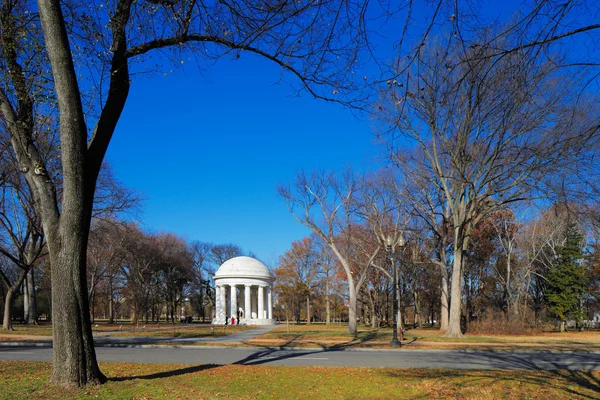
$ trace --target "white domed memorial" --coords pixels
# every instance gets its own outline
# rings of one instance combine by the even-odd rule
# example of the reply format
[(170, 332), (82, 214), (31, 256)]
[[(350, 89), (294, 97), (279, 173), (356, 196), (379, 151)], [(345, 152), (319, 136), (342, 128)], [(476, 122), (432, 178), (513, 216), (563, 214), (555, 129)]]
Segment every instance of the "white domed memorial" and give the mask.
[(214, 275), (216, 298), (216, 315), (212, 322), (216, 325), (232, 324), (232, 316), (236, 323), (250, 325), (266, 325), (275, 324), (272, 311), (272, 290), (274, 277), (263, 263), (251, 257), (242, 256), (230, 259), (223, 263)]

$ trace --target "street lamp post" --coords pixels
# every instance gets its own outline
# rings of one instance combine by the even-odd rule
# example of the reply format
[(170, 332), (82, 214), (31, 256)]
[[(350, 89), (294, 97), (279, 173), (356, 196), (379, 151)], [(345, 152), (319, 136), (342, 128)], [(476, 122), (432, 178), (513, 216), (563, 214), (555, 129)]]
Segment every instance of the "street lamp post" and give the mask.
[[(386, 246), (387, 254), (391, 264), (393, 271), (393, 337), (390, 343), (390, 347), (395, 348), (400, 347), (401, 343), (398, 339), (398, 292), (397, 294), (398, 287), (397, 268), (394, 259), (395, 253), (393, 252), (394, 240), (390, 235), (386, 239)], [(404, 247), (405, 243), (403, 232), (401, 232), (395, 244), (402, 248)]]

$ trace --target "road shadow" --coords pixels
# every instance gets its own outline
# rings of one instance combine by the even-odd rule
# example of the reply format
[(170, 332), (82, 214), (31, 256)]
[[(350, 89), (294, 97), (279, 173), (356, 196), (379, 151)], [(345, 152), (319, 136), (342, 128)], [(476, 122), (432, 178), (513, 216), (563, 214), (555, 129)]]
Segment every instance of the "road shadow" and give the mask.
[(260, 346), (262, 350), (259, 350), (245, 358), (233, 363), (235, 365), (257, 365), (309, 355), (316, 354), (321, 354), (333, 351), (340, 351), (344, 349), (321, 346), (318, 348), (308, 348), (305, 350), (301, 350), (296, 346), (292, 351), (288, 348), (300, 335), (290, 339), (284, 344), (277, 346)]
[(146, 375), (131, 376), (121, 377), (114, 377), (108, 378), (108, 381), (117, 382), (136, 380), (148, 380), (164, 378), (189, 374), (219, 367), (222, 365), (212, 364), (207, 364), (205, 365), (200, 365), (182, 368), (169, 371), (165, 371)]

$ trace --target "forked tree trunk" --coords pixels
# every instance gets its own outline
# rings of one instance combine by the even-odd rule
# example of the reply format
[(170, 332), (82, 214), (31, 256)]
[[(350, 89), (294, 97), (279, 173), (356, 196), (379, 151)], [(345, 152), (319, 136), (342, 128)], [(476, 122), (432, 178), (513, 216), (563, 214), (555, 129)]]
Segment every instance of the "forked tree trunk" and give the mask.
[[(77, 387), (105, 382), (107, 378), (100, 372), (96, 358), (90, 320), (86, 276), (86, 254), (96, 181), (107, 146), (127, 96), (128, 82), (123, 89), (112, 85), (92, 142), (88, 143), (88, 133), (67, 31), (59, 0), (38, 0), (38, 10), (45, 41), (45, 45), (52, 70), (59, 111), (61, 158), (63, 173), (61, 205), (56, 204), (56, 188), (48, 184), (52, 181), (39, 174), (29, 176), (41, 199), (40, 204), (43, 225), (47, 240), (51, 265), (53, 340), (53, 365), (51, 382), (64, 387)], [(118, 69), (113, 61), (111, 73), (113, 77), (128, 73), (127, 66), (119, 62)], [(122, 93), (122, 101), (111, 100)], [(22, 152), (18, 146), (13, 146), (16, 151)], [(114, 56), (121, 53), (115, 49)], [(110, 132), (105, 137), (101, 132)], [(124, 36), (119, 45), (123, 44)]]

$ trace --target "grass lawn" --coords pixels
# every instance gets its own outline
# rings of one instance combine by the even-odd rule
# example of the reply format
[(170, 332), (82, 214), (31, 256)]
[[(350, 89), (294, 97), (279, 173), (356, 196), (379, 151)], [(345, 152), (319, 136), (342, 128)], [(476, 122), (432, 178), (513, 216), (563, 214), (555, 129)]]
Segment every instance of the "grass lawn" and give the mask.
[[(213, 326), (206, 324), (178, 324), (174, 325), (162, 323), (163, 324), (138, 324), (138, 326), (128, 323), (117, 323), (113, 324), (101, 323), (95, 323), (91, 326), (94, 333), (100, 336), (139, 336), (173, 338), (200, 337), (224, 336), (253, 328), (245, 326)], [(0, 331), (0, 340), (10, 340), (14, 337), (21, 336), (52, 336), (52, 329), (50, 323), (44, 323), (36, 326), (17, 324), (13, 325), (14, 331)]]
[(210, 365), (200, 366), (152, 364), (101, 363), (101, 368), (110, 380), (107, 384), (80, 390), (59, 389), (47, 383), (51, 369), (51, 363), (11, 361), (0, 361), (0, 381), (2, 385), (0, 399), (126, 399), (222, 399), (400, 399), (411, 398), (434, 399), (456, 398), (479, 399), (590, 399), (600, 397), (600, 371), (489, 371), (370, 368), (242, 366), (236, 365), (218, 366)]
[[(560, 349), (564, 347), (571, 347), (576, 349), (600, 350), (600, 331), (568, 332), (564, 333), (556, 332), (546, 332), (533, 335), (475, 335), (467, 334), (462, 338), (457, 339), (445, 338), (438, 329), (411, 329), (406, 331), (404, 343), (414, 347), (447, 348), (454, 346), (470, 347), (485, 346), (540, 348), (551, 348)], [(311, 325), (299, 325), (281, 326), (256, 338), (255, 342), (265, 344), (269, 342), (280, 345), (314, 345), (326, 347), (344, 345), (375, 347), (386, 346), (392, 338), (392, 328), (386, 328), (372, 329), (362, 326), (355, 341), (347, 331), (347, 326), (341, 325), (332, 325), (328, 326), (313, 324)]]
[(52, 331), (51, 324), (47, 323), (43, 323), (39, 325), (25, 325), (18, 323), (13, 323), (13, 329), (15, 330), (10, 331), (0, 330), (0, 336), (9, 335), (21, 335), (44, 336), (52, 336)]
[(241, 325), (229, 326), (213, 326), (207, 325), (203, 326), (185, 325), (176, 325), (174, 327), (162, 324), (160, 329), (151, 330), (147, 328), (140, 330), (119, 333), (110, 335), (111, 336), (138, 336), (149, 337), (172, 338), (206, 337), (225, 336), (251, 329), (255, 328)]

